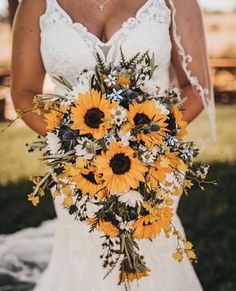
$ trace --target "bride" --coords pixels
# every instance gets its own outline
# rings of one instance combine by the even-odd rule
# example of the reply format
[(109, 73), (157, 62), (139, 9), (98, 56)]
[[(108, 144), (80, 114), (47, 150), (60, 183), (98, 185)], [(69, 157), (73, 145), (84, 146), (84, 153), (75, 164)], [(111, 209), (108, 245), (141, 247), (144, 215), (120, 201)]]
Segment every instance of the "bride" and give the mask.
[[(74, 85), (79, 73), (85, 69), (93, 70), (96, 64), (96, 52), (100, 54), (106, 63), (119, 64), (119, 50), (120, 46), (129, 58), (140, 51), (144, 52), (148, 50), (154, 53), (157, 70), (152, 79), (153, 83), (161, 88), (170, 87), (173, 81), (179, 85), (182, 95), (189, 97), (183, 106), (185, 120), (189, 123), (201, 112), (204, 107), (208, 114), (213, 135), (214, 133), (214, 104), (201, 13), (196, 0), (108, 0), (104, 1), (94, 0), (21, 0), (14, 26), (12, 66), (12, 82), (11, 91), (15, 107), (24, 111), (32, 109), (32, 100), (35, 94), (42, 92), (44, 79), (47, 72), (50, 76), (62, 75)], [(59, 196), (54, 202), (58, 218), (55, 233), (53, 251), (49, 265), (36, 286), (35, 291), (75, 291), (79, 290), (94, 291), (123, 290), (115, 284), (118, 274), (117, 269), (107, 278), (103, 280), (104, 271), (99, 258), (100, 248), (99, 234), (88, 232), (87, 224), (77, 222), (62, 208)], [(192, 266), (188, 260), (178, 263), (170, 257), (176, 245), (175, 239), (165, 239), (164, 235), (159, 237), (151, 244), (147, 241), (142, 241), (140, 245), (147, 262), (152, 270), (151, 276), (131, 285), (131, 291), (187, 291), (191, 290), (200, 291), (202, 288)], [(32, 113), (27, 113), (24, 117), (25, 123), (41, 135), (46, 135), (46, 126), (42, 117)], [(175, 212), (174, 223), (178, 229), (182, 230), (181, 222)], [(63, 89), (60, 84), (55, 83), (55, 92), (61, 94)], [(178, 198), (175, 198), (175, 210), (177, 210)]]

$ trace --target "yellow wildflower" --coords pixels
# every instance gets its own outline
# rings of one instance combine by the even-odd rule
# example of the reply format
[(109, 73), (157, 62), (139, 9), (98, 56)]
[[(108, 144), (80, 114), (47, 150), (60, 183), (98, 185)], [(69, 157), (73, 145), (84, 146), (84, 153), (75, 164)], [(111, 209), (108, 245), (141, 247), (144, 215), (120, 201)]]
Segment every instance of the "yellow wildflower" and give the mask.
[(193, 184), (191, 180), (185, 180), (184, 183), (184, 187), (186, 187), (190, 189), (193, 185)]
[(192, 243), (188, 241), (184, 241), (184, 245), (185, 249), (190, 250), (194, 247), (193, 246)]
[(39, 203), (39, 197), (34, 195), (33, 193), (30, 194), (26, 197), (28, 197), (28, 201), (32, 202), (33, 206), (37, 206)]
[(129, 86), (130, 84), (130, 77), (129, 76), (121, 75), (118, 77), (117, 83), (122, 86)]
[(185, 251), (187, 256), (190, 260), (196, 260), (197, 258), (197, 257), (194, 251), (192, 250), (187, 250)]
[(65, 208), (71, 206), (74, 202), (74, 201), (72, 197), (65, 197), (62, 203), (62, 206)]
[(121, 272), (121, 282), (125, 282), (126, 280), (132, 282), (132, 281), (141, 279), (141, 278), (149, 276), (149, 272), (151, 272), (151, 270), (147, 267), (145, 267), (143, 271), (144, 272)]
[(179, 262), (181, 262), (183, 259), (183, 251), (181, 249), (177, 249), (175, 253), (172, 254), (172, 257)]

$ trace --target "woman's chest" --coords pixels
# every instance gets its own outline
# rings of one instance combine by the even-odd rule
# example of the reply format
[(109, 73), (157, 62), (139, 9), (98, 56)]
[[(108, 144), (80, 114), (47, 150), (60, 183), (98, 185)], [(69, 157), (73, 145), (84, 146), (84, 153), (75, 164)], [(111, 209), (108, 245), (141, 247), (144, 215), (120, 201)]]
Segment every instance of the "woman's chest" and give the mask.
[(95, 68), (98, 53), (106, 63), (118, 64), (120, 60), (120, 47), (128, 60), (130, 58), (139, 52), (144, 52), (148, 51), (154, 54), (156, 65), (158, 65), (159, 69), (168, 68), (170, 63), (171, 45), (169, 29), (170, 25), (170, 11), (157, 6), (148, 6), (147, 9), (140, 9), (137, 13), (135, 17), (128, 18), (116, 32), (111, 37), (108, 42), (103, 42), (80, 23), (74, 23), (70, 17), (62, 10), (47, 11), (40, 19), (41, 33), (41, 52), (44, 65), (47, 72), (51, 75), (62, 75), (70, 79), (75, 78), (82, 70), (86, 69), (90, 70)]

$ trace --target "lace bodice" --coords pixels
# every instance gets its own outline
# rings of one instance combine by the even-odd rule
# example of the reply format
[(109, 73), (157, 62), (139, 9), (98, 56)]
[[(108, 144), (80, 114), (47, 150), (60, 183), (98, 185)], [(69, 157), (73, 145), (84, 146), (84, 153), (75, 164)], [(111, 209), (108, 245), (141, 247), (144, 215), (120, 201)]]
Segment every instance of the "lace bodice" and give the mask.
[(59, 4), (56, 0), (47, 0), (47, 7), (45, 13), (40, 17), (41, 39), (41, 53), (44, 65), (47, 72), (50, 76), (56, 76), (61, 75), (74, 84), (75, 84), (77, 77), (83, 69), (94, 70), (96, 62), (96, 52), (100, 54), (106, 63), (111, 63), (118, 64), (120, 59), (120, 48), (121, 46), (127, 58), (131, 57), (138, 52), (144, 52), (148, 50), (154, 54), (156, 64), (158, 68), (153, 76), (153, 80), (162, 88), (167, 88), (169, 85), (169, 73), (171, 50), (171, 43), (169, 31), (171, 17), (170, 12), (166, 5), (164, 0), (147, 0), (143, 6), (138, 10), (135, 16), (128, 18), (107, 42), (103, 42), (96, 36), (90, 32), (85, 26), (78, 22), (74, 22), (68, 14)]

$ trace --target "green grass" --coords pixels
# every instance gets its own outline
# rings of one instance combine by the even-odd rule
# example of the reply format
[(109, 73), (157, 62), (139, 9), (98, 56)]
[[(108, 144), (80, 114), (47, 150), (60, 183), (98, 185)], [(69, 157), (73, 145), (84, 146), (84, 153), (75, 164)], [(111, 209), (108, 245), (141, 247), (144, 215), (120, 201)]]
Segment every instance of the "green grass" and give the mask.
[[(183, 197), (178, 211), (190, 240), (194, 242), (200, 261), (194, 266), (206, 291), (236, 291), (236, 253), (235, 249), (236, 233), (236, 138), (235, 130), (236, 122), (236, 106), (218, 106), (217, 110), (218, 140), (214, 143), (210, 143), (201, 154), (198, 160), (211, 163), (210, 178), (218, 180), (218, 186), (208, 186), (205, 192), (195, 188), (192, 189), (188, 197)], [(37, 135), (25, 127), (13, 126), (0, 135), (0, 233), (11, 233), (28, 226), (38, 226), (43, 220), (55, 217), (55, 213), (49, 195), (43, 199), (39, 207), (33, 207), (26, 199), (26, 195), (31, 192), (32, 186), (28, 180), (28, 176), (42, 174), (44, 167), (34, 154), (28, 154), (24, 143), (34, 141)], [(201, 136), (207, 135), (206, 116), (201, 116), (191, 126), (191, 135), (196, 140), (201, 132)], [(0, 129), (7, 125), (0, 125)]]
[[(203, 146), (199, 160), (210, 163), (216, 162), (223, 162), (236, 163), (236, 136), (235, 132), (236, 126), (236, 105), (232, 106), (228, 106), (217, 106), (216, 111), (217, 135), (217, 139), (214, 143), (213, 141)], [(200, 135), (200, 138), (209, 136), (209, 132), (208, 120), (205, 114), (201, 114), (189, 127), (190, 138), (193, 140), (198, 141)]]
[[(0, 185), (5, 185), (11, 182), (16, 182), (21, 179), (25, 179), (32, 175), (36, 175), (42, 173), (44, 168), (43, 163), (39, 161), (39, 153), (36, 158), (34, 153), (28, 153), (27, 148), (25, 144), (30, 143), (37, 139), (37, 134), (25, 126), (15, 125), (12, 126), (2, 133), (0, 133)], [(0, 130), (5, 128), (7, 125), (7, 123), (0, 125)]]

